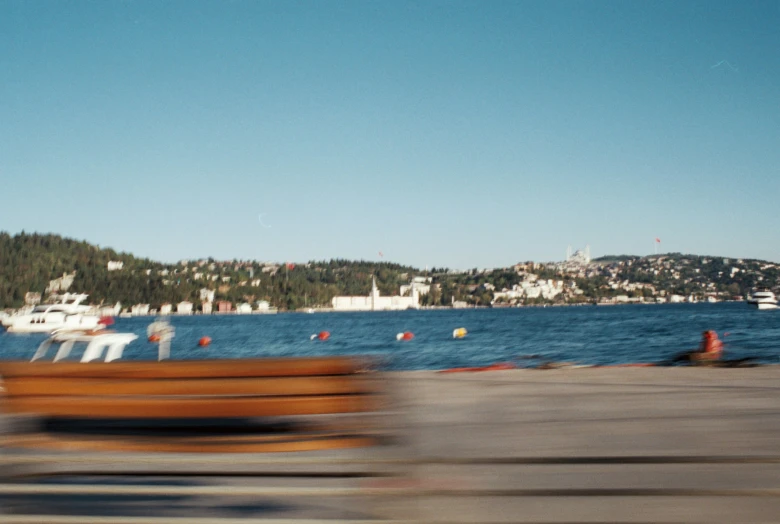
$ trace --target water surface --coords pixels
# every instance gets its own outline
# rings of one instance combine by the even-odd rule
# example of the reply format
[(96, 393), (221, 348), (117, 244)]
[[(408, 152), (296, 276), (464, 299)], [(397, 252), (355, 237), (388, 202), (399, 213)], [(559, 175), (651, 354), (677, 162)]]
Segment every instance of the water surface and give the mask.
[[(172, 345), (172, 358), (180, 359), (274, 357), (325, 355), (382, 355), (392, 369), (412, 370), (484, 365), (512, 360), (519, 365), (535, 366), (544, 361), (566, 361), (584, 364), (612, 364), (636, 362), (656, 362), (682, 351), (695, 348), (703, 330), (712, 329), (725, 336), (727, 358), (756, 356), (766, 363), (780, 363), (780, 311), (758, 311), (741, 302), (715, 304), (686, 304), (444, 310), (364, 313), (281, 313), (277, 315), (249, 315), (170, 317), (177, 333)], [(116, 319), (114, 330), (139, 334), (140, 338), (125, 349), (125, 359), (156, 359), (156, 346), (146, 341), (146, 328), (155, 319), (145, 318)], [(45, 336), (41, 335), (16, 335), (2, 332), (0, 336), (0, 359), (29, 359)], [(470, 332), (465, 339), (452, 339), (452, 330), (463, 326)], [(311, 335), (324, 330), (332, 334), (326, 342), (309, 340)], [(416, 338), (407, 342), (395, 341), (396, 333), (412, 331)], [(211, 337), (213, 343), (205, 349), (196, 344), (202, 336)]]

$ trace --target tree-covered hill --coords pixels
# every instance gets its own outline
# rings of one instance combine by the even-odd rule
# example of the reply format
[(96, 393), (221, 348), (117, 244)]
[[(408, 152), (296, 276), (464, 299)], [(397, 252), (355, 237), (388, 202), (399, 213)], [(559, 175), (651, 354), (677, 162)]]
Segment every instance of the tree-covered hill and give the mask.
[[(118, 253), (111, 249), (103, 249), (83, 241), (78, 241), (51, 234), (27, 234), (23, 232), (14, 236), (0, 231), (0, 307), (17, 307), (23, 304), (26, 292), (36, 292), (44, 294), (51, 280), (75, 272), (71, 290), (89, 293), (91, 302), (114, 301), (119, 300), (127, 304), (147, 299), (161, 301), (173, 300), (182, 297), (181, 290), (161, 286), (161, 278), (146, 274), (146, 270), (155, 270), (165, 266), (146, 259), (141, 259), (125, 253)], [(124, 263), (122, 271), (108, 272), (108, 261), (115, 261)]]
[[(233, 302), (267, 300), (273, 305), (285, 309), (294, 309), (306, 306), (328, 305), (335, 295), (367, 295), (371, 287), (371, 277), (375, 275), (381, 294), (397, 294), (400, 285), (407, 283), (416, 270), (398, 264), (340, 260), (283, 265), (253, 261), (216, 261), (212, 259), (165, 264), (98, 247), (87, 242), (74, 240), (51, 234), (27, 234), (23, 232), (14, 236), (0, 231), (0, 308), (20, 307), (28, 292), (44, 293), (51, 280), (76, 272), (68, 291), (88, 293), (90, 303), (121, 303), (126, 307), (138, 303), (150, 304), (155, 308), (163, 304), (188, 300), (200, 305), (200, 289), (214, 290), (216, 300), (225, 299)], [(109, 262), (122, 262), (121, 270), (108, 271)]]
[(238, 260), (218, 261), (210, 258), (165, 264), (51, 234), (20, 234), (13, 236), (0, 231), (0, 309), (21, 307), (28, 292), (45, 294), (64, 275), (71, 292), (88, 293), (91, 304), (122, 304), (125, 309), (135, 304), (148, 304), (153, 308), (189, 300), (199, 309), (204, 294), (213, 294), (214, 301), (227, 300), (234, 303), (264, 301), (283, 310), (330, 306), (333, 297), (339, 295), (368, 295), (374, 277), (382, 295), (398, 295), (400, 287), (416, 276), (430, 277), (430, 293), (421, 297), (421, 306), (450, 306), (454, 301), (471, 305), (514, 305), (588, 303), (616, 300), (662, 301), (676, 295), (693, 300), (729, 300), (745, 295), (755, 288), (768, 288), (780, 292), (780, 264), (765, 261), (669, 253), (642, 257), (622, 255), (602, 257), (587, 264), (525, 262), (512, 267), (455, 272), (442, 268), (424, 272), (412, 267), (386, 262), (335, 260), (290, 264)]

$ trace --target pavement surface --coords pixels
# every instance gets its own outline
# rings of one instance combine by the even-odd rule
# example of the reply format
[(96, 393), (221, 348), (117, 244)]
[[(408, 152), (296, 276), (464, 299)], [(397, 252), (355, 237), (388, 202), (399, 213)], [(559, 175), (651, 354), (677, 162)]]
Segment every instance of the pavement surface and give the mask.
[[(130, 455), (104, 457), (105, 461), (50, 460), (36, 464), (18, 460), (28, 452), (4, 449), (5, 484), (40, 486), (41, 493), (0, 494), (0, 522), (30, 522), (33, 515), (82, 516), (88, 522), (104, 517), (145, 517), (194, 522), (198, 519), (235, 519), (246, 522), (264, 519), (352, 521), (383, 519), (395, 521), (556, 523), (583, 522), (671, 522), (755, 523), (780, 522), (780, 366), (740, 369), (660, 368), (591, 368), (552, 370), (522, 370), (453, 374), (429, 372), (390, 373), (381, 378), (393, 396), (394, 411), (384, 419), (397, 440), (392, 446), (311, 454), (230, 455), (226, 457)], [(44, 487), (75, 484), (153, 487), (161, 492), (134, 494), (47, 494)], [(310, 492), (304, 496), (268, 495), (263, 488), (361, 488), (367, 495)], [(365, 460), (363, 464), (333, 462), (299, 465), (306, 458)], [(208, 496), (188, 493), (186, 488), (215, 488)], [(7, 419), (0, 418), (0, 430), (9, 431)], [(262, 464), (269, 458), (279, 463)]]

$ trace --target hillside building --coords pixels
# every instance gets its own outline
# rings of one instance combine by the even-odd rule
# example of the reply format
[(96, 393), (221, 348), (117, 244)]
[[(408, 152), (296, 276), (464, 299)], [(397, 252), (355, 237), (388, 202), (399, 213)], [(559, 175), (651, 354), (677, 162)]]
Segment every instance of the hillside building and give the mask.
[(131, 307), (131, 316), (144, 316), (149, 315), (150, 309), (149, 304), (136, 304)]
[(252, 313), (252, 308), (250, 304), (248, 303), (239, 303), (236, 307), (236, 313), (239, 314), (248, 314)]
[(183, 301), (177, 304), (177, 314), (182, 315), (191, 315), (193, 312), (193, 303), (187, 301)]
[(396, 296), (382, 297), (376, 285), (375, 278), (372, 278), (372, 289), (369, 295), (365, 297), (361, 296), (337, 296), (332, 299), (332, 303), (334, 311), (382, 311), (395, 310), (418, 309), (420, 294), (417, 287), (413, 283), (410, 291), (410, 296)]

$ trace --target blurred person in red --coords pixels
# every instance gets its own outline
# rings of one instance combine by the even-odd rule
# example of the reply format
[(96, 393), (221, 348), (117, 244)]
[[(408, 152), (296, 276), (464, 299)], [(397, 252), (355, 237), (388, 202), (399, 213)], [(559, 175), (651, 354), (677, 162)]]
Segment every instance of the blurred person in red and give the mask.
[(711, 329), (703, 332), (701, 341), (697, 350), (684, 352), (673, 358), (665, 363), (667, 365), (673, 365), (679, 363), (688, 363), (692, 364), (703, 363), (709, 363), (719, 361), (723, 353), (723, 343), (718, 337), (717, 333)]
[(696, 354), (698, 360), (709, 360), (707, 361), (718, 360), (721, 358), (723, 351), (723, 342), (718, 337), (717, 333), (712, 330), (708, 330), (703, 333), (702, 340), (699, 346), (699, 350)]

